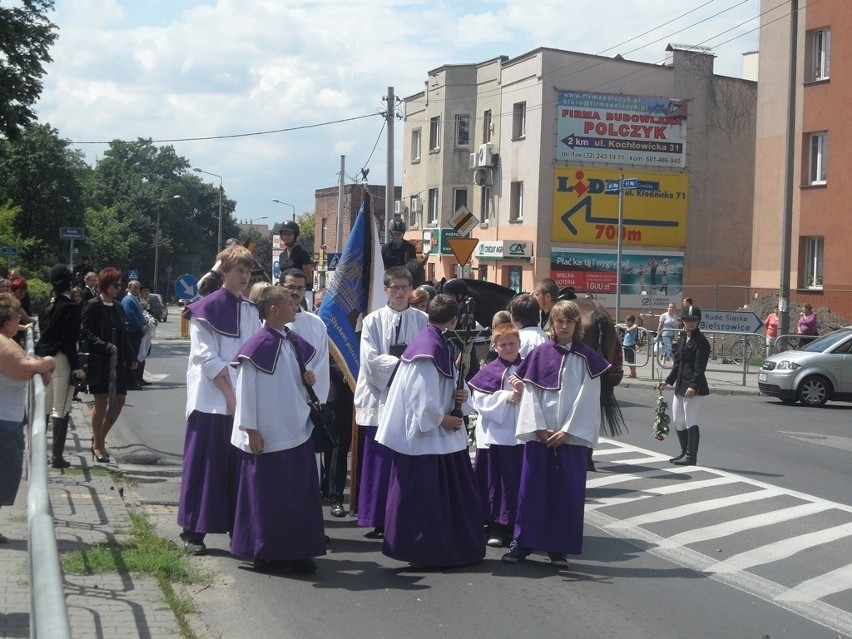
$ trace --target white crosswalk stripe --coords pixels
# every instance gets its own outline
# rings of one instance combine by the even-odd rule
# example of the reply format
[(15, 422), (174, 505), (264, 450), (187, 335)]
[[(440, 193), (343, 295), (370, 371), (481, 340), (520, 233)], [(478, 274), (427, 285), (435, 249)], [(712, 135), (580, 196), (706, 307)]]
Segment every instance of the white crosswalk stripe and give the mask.
[[(842, 634), (852, 637), (852, 597), (842, 597), (852, 592), (852, 563), (836, 567), (836, 555), (847, 557), (852, 542), (852, 507), (721, 470), (697, 466), (674, 466), (667, 464), (667, 457), (628, 444), (602, 439), (595, 456), (601, 474), (588, 475), (586, 517), (587, 523), (664, 558), (773, 603)], [(689, 547), (724, 538), (726, 548), (741, 550), (721, 561)], [(842, 608), (822, 600), (837, 595), (850, 604)], [(824, 573), (815, 576), (809, 567), (830, 566)], [(778, 579), (794, 583), (778, 583), (765, 577), (767, 571)], [(749, 549), (750, 544), (764, 539), (765, 543)], [(635, 514), (643, 504), (648, 504), (645, 511)], [(783, 562), (791, 562), (787, 571)]]

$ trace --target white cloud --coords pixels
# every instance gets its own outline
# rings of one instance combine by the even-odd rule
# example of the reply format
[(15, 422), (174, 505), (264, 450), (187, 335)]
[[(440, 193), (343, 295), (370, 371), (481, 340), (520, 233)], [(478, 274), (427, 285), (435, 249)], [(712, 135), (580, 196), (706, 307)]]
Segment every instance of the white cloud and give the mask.
[[(59, 129), (61, 136), (74, 140), (203, 137), (292, 128), (378, 112), (389, 85), (402, 97), (421, 91), (428, 71), (443, 65), (482, 61), (500, 55), (515, 56), (543, 45), (595, 54), (616, 45), (606, 56), (639, 48), (627, 57), (651, 63), (663, 59), (666, 42), (716, 44), (756, 26), (753, 22), (714, 40), (710, 37), (757, 14), (760, 0), (718, 0), (667, 26), (661, 25), (707, 0), (632, 0), (589, 0), (419, 1), (363, 0), (359, 3), (261, 0), (58, 0), (54, 21), (61, 27), (39, 107), (40, 117)], [(228, 196), (239, 201), (237, 217), (268, 215), (271, 222), (289, 217), (289, 209), (270, 203), (274, 196), (295, 204), (298, 211), (312, 210), (314, 189), (335, 185), (340, 155), (347, 155), (348, 174), (354, 175), (371, 152), (382, 125), (380, 117), (347, 123), (265, 136), (173, 144), (192, 164), (222, 175)], [(741, 52), (757, 48), (755, 33), (717, 50), (716, 70), (737, 76)], [(370, 162), (372, 182), (384, 183), (384, 137)], [(703, 19), (707, 21), (667, 40), (641, 47)], [(90, 159), (102, 154), (104, 146), (83, 146)], [(397, 156), (401, 155), (402, 125), (396, 125)], [(661, 27), (631, 43), (622, 44), (634, 35), (656, 27)], [(714, 18), (713, 14), (733, 5), (735, 9)], [(402, 180), (398, 159), (397, 181)]]

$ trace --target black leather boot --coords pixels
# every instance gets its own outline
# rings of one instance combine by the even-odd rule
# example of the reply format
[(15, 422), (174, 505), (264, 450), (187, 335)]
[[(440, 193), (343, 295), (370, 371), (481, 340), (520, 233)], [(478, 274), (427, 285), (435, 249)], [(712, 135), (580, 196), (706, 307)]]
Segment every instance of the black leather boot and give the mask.
[(681, 459), (673, 463), (676, 465), (697, 465), (697, 455), (700, 439), (700, 434), (699, 427), (696, 425), (688, 428), (688, 442), (686, 455)]
[(54, 468), (66, 468), (72, 465), (64, 459), (63, 455), (67, 437), (68, 425), (70, 417), (67, 415), (62, 418), (51, 418), (53, 434), (51, 465)]
[(679, 460), (686, 456), (687, 449), (688, 445), (688, 429), (678, 430), (675, 431), (678, 438), (680, 444), (681, 450), (680, 454), (671, 458), (668, 460), (670, 463), (674, 463)]

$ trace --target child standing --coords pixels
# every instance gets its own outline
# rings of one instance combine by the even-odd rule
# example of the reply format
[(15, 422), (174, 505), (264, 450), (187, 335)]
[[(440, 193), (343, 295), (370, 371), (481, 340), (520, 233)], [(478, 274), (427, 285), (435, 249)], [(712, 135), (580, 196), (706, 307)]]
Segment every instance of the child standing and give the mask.
[(523, 463), (518, 500), (518, 513), (510, 551), (501, 557), (503, 562), (516, 563), (524, 560), (534, 550), (544, 550), (555, 568), (568, 567), (566, 554), (580, 554), (582, 547), (584, 506), (588, 449), (597, 443), (601, 420), (600, 397), (600, 377), (611, 365), (592, 349), (581, 342), (583, 332), (579, 307), (572, 301), (560, 301), (551, 309), (549, 334), (552, 340), (536, 347), (518, 368), (518, 375), (526, 384), (521, 400), (516, 436), (525, 442)]
[(519, 352), (521, 344), (518, 328), (511, 324), (503, 324), (492, 328), (492, 346), (498, 357), (484, 367), (470, 381), (472, 406), (479, 414), (476, 430), (476, 455), (474, 467), (489, 533), (487, 544), (492, 547), (503, 547), (511, 542), (517, 511), (517, 502), (523, 456), (524, 445), (515, 435), (523, 383), (514, 373), (521, 362)]
[(636, 348), (638, 328), (635, 323), (635, 316), (630, 314), (625, 317), (625, 323), (616, 325), (617, 328), (622, 330), (622, 343), (624, 358), (624, 362), (629, 365), (630, 371), (629, 378), (637, 378), (635, 365), (636, 355)]

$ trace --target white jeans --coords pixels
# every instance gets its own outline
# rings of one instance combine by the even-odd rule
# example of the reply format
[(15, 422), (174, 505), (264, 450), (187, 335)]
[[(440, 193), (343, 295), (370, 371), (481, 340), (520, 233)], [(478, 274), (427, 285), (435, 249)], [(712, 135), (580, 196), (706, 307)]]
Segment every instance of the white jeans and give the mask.
[(672, 407), (672, 419), (675, 429), (681, 431), (689, 427), (698, 425), (698, 415), (702, 397), (698, 395), (688, 398), (675, 394), (673, 398)]
[(51, 378), (50, 384), (46, 387), (45, 408), (51, 408), (51, 417), (56, 418), (62, 418), (69, 414), (73, 392), (73, 387), (70, 385), (71, 371), (67, 356), (63, 352), (59, 352), (53, 356), (55, 361), (55, 368)]

